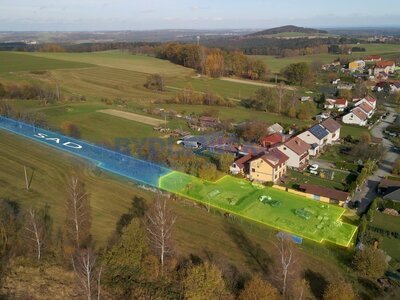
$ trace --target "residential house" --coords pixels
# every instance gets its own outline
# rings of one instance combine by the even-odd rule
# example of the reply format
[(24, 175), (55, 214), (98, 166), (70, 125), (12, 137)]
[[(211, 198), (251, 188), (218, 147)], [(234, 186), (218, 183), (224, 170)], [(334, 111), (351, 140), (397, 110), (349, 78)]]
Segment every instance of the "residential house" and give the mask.
[(268, 127), (267, 131), (269, 134), (278, 133), (283, 133), (284, 131), (284, 129), (280, 124), (276, 123)]
[(334, 109), (335, 107), (336, 99), (327, 98), (325, 103), (324, 106), (325, 109)]
[(382, 60), (381, 56), (377, 55), (372, 55), (365, 57), (364, 61), (367, 63), (380, 62)]
[(396, 65), (394, 61), (379, 61), (381, 62), (377, 62), (374, 69), (374, 75), (376, 76), (381, 73), (383, 72), (387, 74), (391, 74), (395, 72)]
[(294, 168), (300, 169), (304, 169), (308, 165), (309, 157), (309, 151), (311, 147), (310, 145), (298, 137), (296, 136), (291, 139), (277, 148), (288, 157), (287, 166)]
[(396, 202), (400, 202), (400, 180), (390, 179), (382, 179), (379, 185), (378, 186), (378, 193), (380, 193), (383, 197), (383, 199), (391, 200)]
[(301, 102), (305, 102), (310, 101), (313, 99), (309, 96), (302, 96), (300, 99)]
[(252, 154), (248, 154), (244, 156), (243, 156), (235, 161), (230, 167), (230, 170), (231, 174), (236, 175), (240, 174), (244, 175), (249, 173), (248, 166), (249, 168), (249, 166), (248, 162), (254, 157)]
[(344, 111), (345, 107), (346, 109), (348, 105), (348, 103), (347, 99), (341, 98), (337, 99), (336, 100), (336, 101), (334, 105), (334, 109), (335, 108), (339, 111)]
[(283, 143), (285, 139), (285, 136), (282, 134), (277, 132), (272, 134), (271, 134), (264, 137), (261, 141), (261, 145), (266, 148), (270, 148), (279, 144)]
[(220, 122), (217, 118), (206, 116), (203, 116), (199, 117), (199, 122), (201, 127), (215, 128)]
[(322, 149), (327, 143), (328, 141), (329, 132), (322, 126), (318, 124), (312, 127), (308, 130), (298, 135), (298, 137), (311, 146), (309, 152), (311, 156), (316, 156)]
[(359, 104), (356, 104), (356, 107), (360, 108), (367, 114), (368, 118), (371, 118), (374, 113), (375, 110), (374, 109), (371, 105), (366, 102), (363, 102)]
[(377, 101), (377, 99), (370, 96), (366, 96), (366, 97), (359, 99), (353, 99), (353, 102), (357, 102), (355, 104), (355, 106), (361, 105), (360, 104), (365, 102), (366, 103), (373, 107), (373, 109), (376, 109)]
[(249, 171), (248, 178), (253, 181), (260, 182), (272, 182), (276, 183), (280, 178), (286, 174), (288, 157), (276, 148), (274, 148), (267, 152), (263, 152), (256, 156), (252, 158), (249, 162)]
[(396, 81), (390, 84), (391, 92), (392, 93), (396, 93), (400, 92), (400, 81)]
[(353, 61), (349, 63), (349, 70), (352, 72), (358, 71), (362, 71), (365, 67), (366, 65), (364, 61), (362, 60), (355, 60), (357, 61)]
[(342, 117), (342, 122), (346, 124), (352, 124), (361, 126), (365, 126), (366, 125), (368, 120), (368, 116), (361, 108), (357, 107), (353, 109), (347, 114)]
[(328, 118), (320, 123), (329, 133), (328, 138), (328, 144), (331, 144), (339, 140), (340, 138), (341, 125), (333, 119), (332, 118)]
[(318, 201), (320, 200), (324, 200), (329, 203), (343, 205), (346, 201), (350, 199), (350, 194), (347, 192), (340, 191), (335, 189), (323, 187), (322, 186), (307, 184), (302, 184), (299, 186), (299, 190), (309, 194), (313, 194), (313, 199)]
[(337, 89), (342, 90), (352, 90), (354, 86), (352, 83), (348, 83), (342, 82), (338, 84)]

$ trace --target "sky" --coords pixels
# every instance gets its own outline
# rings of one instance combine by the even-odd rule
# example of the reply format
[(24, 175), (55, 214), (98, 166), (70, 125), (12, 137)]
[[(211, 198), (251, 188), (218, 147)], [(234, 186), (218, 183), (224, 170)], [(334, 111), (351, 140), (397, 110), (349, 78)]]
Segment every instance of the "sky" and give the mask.
[(164, 29), (215, 29), (268, 28), (290, 24), (294, 25), (320, 28), (335, 27), (369, 27), (400, 26), (400, 0), (394, 0), (248, 0), (77, 0), (0, 0), (0, 31), (67, 31), (100, 30), (141, 30)]

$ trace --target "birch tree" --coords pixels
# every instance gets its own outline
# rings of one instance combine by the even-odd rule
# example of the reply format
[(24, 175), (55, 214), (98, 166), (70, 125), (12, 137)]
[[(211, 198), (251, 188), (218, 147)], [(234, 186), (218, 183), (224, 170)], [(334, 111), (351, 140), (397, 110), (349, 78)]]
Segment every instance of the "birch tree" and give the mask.
[(293, 273), (293, 269), (295, 262), (295, 256), (294, 251), (295, 249), (294, 244), (289, 235), (284, 234), (279, 237), (278, 243), (275, 243), (275, 247), (277, 248), (280, 259), (278, 264), (279, 266), (279, 278), (282, 283), (282, 294), (284, 298), (287, 293), (288, 279)]
[(77, 255), (72, 259), (72, 263), (74, 271), (80, 285), (84, 290), (88, 300), (95, 298), (100, 299), (101, 291), (101, 282), (102, 266), (98, 266), (97, 256), (90, 248), (78, 251)]
[(148, 214), (146, 214), (145, 222), (150, 241), (160, 259), (161, 267), (161, 271), (162, 273), (166, 257), (172, 252), (172, 234), (174, 225), (176, 221), (176, 216), (172, 212), (167, 203), (167, 199), (158, 196), (155, 200), (153, 205)]
[(66, 234), (67, 238), (72, 245), (77, 249), (79, 249), (83, 246), (89, 241), (90, 235), (91, 218), (90, 213), (90, 207), (89, 196), (86, 192), (84, 185), (80, 179), (76, 176), (72, 176), (68, 183), (66, 205)]
[(42, 221), (38, 215), (38, 213), (34, 208), (30, 208), (26, 215), (26, 220), (25, 229), (27, 233), (28, 240), (32, 243), (33, 243), (34, 247), (37, 257), (38, 260), (40, 260), (42, 256), (42, 249), (44, 245), (45, 233), (44, 225)]

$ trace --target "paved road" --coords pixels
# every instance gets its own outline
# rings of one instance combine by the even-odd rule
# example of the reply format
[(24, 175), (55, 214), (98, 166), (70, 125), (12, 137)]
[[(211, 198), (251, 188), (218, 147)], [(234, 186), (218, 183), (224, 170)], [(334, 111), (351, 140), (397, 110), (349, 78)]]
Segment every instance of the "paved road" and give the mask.
[[(358, 212), (360, 214), (365, 212), (372, 200), (377, 197), (377, 192), (376, 194), (377, 187), (381, 179), (386, 176), (391, 174), (393, 164), (399, 155), (393, 151), (392, 147), (392, 143), (388, 139), (383, 139), (383, 146), (385, 149), (385, 153), (381, 162), (378, 169), (368, 178), (363, 186), (362, 185), (361, 191), (355, 193), (353, 200), (360, 200), (361, 202)], [(371, 131), (371, 135), (378, 138), (383, 138), (383, 132), (385, 128), (395, 121), (396, 111), (390, 107), (386, 107), (387, 111), (391, 113), (387, 119), (382, 121), (374, 127)]]

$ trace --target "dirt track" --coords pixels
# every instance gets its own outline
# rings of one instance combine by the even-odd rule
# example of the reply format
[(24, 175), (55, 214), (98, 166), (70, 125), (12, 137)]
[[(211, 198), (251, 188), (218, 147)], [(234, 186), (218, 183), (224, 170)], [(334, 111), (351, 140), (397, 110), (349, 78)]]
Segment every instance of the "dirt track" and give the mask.
[(141, 115), (133, 113), (126, 112), (112, 109), (106, 109), (104, 110), (98, 110), (97, 112), (103, 113), (114, 116), (145, 124), (153, 126), (159, 126), (165, 123), (163, 120), (158, 119)]

